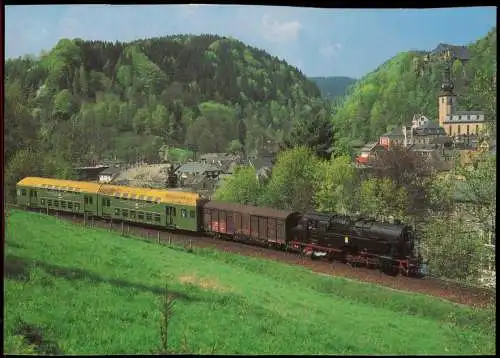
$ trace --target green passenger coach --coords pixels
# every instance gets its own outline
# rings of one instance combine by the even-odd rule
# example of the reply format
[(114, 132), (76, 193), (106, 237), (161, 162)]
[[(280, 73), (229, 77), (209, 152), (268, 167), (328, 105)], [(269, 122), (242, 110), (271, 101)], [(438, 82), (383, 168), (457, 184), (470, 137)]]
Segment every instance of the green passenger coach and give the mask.
[(198, 194), (192, 193), (162, 190), (112, 185), (103, 184), (98, 191), (99, 201), (99, 211), (98, 215), (104, 218), (134, 222), (160, 226), (171, 229), (177, 229), (189, 231), (197, 231), (199, 227), (197, 205), (199, 198)]
[(41, 208), (49, 210), (54, 210), (66, 212), (72, 212), (80, 214), (86, 213), (93, 216), (97, 214), (98, 210), (97, 199), (97, 193), (101, 185), (96, 183), (54, 179), (37, 177), (27, 177), (18, 182), (16, 186), (17, 196), (17, 203), (24, 206), (34, 208)]

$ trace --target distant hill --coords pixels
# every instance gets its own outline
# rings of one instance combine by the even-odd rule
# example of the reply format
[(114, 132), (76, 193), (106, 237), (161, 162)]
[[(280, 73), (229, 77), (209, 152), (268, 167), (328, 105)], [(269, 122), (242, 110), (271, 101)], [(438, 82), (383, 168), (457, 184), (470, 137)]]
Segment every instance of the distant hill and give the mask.
[(496, 78), (497, 44), (496, 27), (483, 38), (468, 46), (465, 53), (459, 46), (441, 45), (431, 53), (419, 52), (405, 52), (397, 55), (355, 83), (349, 95), (335, 110), (334, 123), (340, 139), (336, 143), (337, 150), (342, 148), (347, 152), (353, 142), (374, 140), (391, 126), (407, 123), (415, 113), (422, 113), (433, 119), (437, 118), (438, 103), (437, 96), (443, 77), (445, 65), (442, 55), (444, 50), (449, 48), (458, 54), (459, 59), (464, 57), (466, 61), (456, 60), (452, 63), (452, 74), (458, 99), (459, 110), (485, 110), (488, 118), (496, 120), (496, 87), (494, 79)]
[(356, 82), (356, 79), (348, 77), (335, 76), (333, 77), (310, 77), (310, 80), (314, 81), (320, 90), (323, 97), (329, 99), (333, 99), (337, 97), (345, 95), (347, 90), (350, 86)]
[(176, 146), (197, 145), (200, 152), (221, 152), (244, 145), (248, 151), (259, 149), (271, 141), (280, 142), (295, 122), (308, 119), (327, 107), (317, 86), (296, 68), (262, 50), (248, 46), (238, 40), (209, 34), (200, 36), (178, 35), (140, 40), (128, 43), (61, 39), (54, 48), (38, 57), (26, 57), (6, 60), (5, 75), (6, 161), (18, 151), (29, 146), (42, 153), (55, 152), (67, 161), (87, 163), (105, 158), (115, 158), (130, 161), (142, 158), (151, 161), (158, 160), (158, 149), (163, 145)]

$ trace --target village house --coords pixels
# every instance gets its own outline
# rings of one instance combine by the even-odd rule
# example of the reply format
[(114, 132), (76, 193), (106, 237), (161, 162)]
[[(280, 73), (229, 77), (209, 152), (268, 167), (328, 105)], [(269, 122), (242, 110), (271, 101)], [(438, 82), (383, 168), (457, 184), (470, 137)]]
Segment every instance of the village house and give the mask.
[(412, 128), (408, 131), (403, 127), (403, 132), (405, 137), (404, 144), (405, 146), (417, 144), (422, 144), (433, 145), (434, 148), (451, 147), (453, 143), (452, 139), (448, 136), (443, 128), (435, 121), (427, 120), (420, 126)]
[(109, 183), (118, 176), (118, 175), (121, 171), (120, 168), (116, 167), (109, 167), (99, 172), (98, 177), (99, 184), (100, 183)]
[(379, 137), (379, 144), (383, 147), (387, 149), (395, 145), (403, 145), (404, 143), (404, 135), (401, 127), (395, 127), (395, 128)]
[(356, 164), (367, 164), (370, 160), (375, 158), (378, 152), (386, 150), (385, 149), (380, 143), (374, 142), (372, 143), (369, 143), (364, 146), (361, 150), (361, 151), (360, 155), (356, 158)]
[(108, 168), (108, 166), (102, 165), (97, 165), (95, 166), (90, 166), (74, 167), (73, 169), (77, 175), (78, 180), (93, 181), (98, 181), (99, 179), (99, 173), (103, 171), (104, 169)]
[(206, 163), (196, 162), (189, 162), (180, 166), (176, 171), (176, 173), (179, 177), (182, 186), (183, 181), (187, 179), (187, 178), (191, 178), (200, 175), (209, 178), (216, 179), (221, 172), (220, 168), (214, 165)]
[(221, 166), (223, 163), (236, 160), (238, 156), (227, 153), (205, 153), (200, 156), (200, 162)]
[(182, 187), (207, 196), (211, 195), (215, 190), (219, 181), (220, 181), (219, 177), (215, 178), (216, 177), (208, 177), (202, 174), (199, 174), (183, 179), (182, 183)]

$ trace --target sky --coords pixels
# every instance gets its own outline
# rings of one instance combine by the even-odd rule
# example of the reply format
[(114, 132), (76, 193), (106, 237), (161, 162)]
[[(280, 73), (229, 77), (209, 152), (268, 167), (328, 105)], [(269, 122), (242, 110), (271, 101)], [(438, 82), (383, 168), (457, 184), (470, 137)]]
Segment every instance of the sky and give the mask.
[(49, 50), (62, 38), (79, 38), (91, 40), (128, 41), (140, 38), (156, 37), (172, 34), (187, 33), (192, 34), (211, 33), (223, 36), (231, 36), (249, 45), (263, 49), (297, 67), (308, 76), (345, 76), (360, 78), (400, 52), (411, 50), (432, 50), (440, 43), (466, 45), (486, 35), (496, 24), (496, 7), (477, 7), (421, 10), (415, 9), (373, 9), (331, 9), (267, 6), (219, 5), (57, 5), (5, 6), (5, 54), (7, 58), (31, 54), (37, 55), (43, 50)]

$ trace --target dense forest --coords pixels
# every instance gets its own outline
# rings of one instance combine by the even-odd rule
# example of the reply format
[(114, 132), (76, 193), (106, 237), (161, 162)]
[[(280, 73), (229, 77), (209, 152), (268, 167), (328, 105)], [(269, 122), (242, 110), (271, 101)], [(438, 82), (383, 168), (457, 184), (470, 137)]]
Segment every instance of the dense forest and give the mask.
[(314, 81), (318, 87), (323, 97), (328, 99), (333, 100), (338, 97), (343, 97), (348, 93), (348, 89), (356, 82), (356, 79), (350, 77), (340, 76), (336, 76), (332, 77), (310, 77), (310, 80)]
[[(247, 46), (237, 40), (211, 35), (192, 36), (180, 35), (122, 43), (62, 39), (52, 50), (37, 57), (27, 56), (6, 61), (5, 68), (6, 101), (5, 106), (6, 132), (5, 159), (7, 163), (20, 151), (29, 149), (67, 163), (86, 164), (106, 158), (115, 158), (127, 161), (142, 159), (153, 161), (158, 159), (158, 150), (163, 144), (179, 147), (197, 145), (200, 152), (246, 149), (247, 153), (280, 143), (301, 144), (304, 138), (294, 138), (292, 133), (302, 133), (302, 122), (314, 118), (316, 129), (328, 127), (331, 122), (331, 105), (321, 97), (320, 90), (297, 69), (261, 50)], [(328, 145), (333, 139), (327, 137)]]
[[(424, 61), (425, 52), (405, 52), (397, 55), (355, 83), (343, 101), (339, 102), (335, 109), (334, 124), (337, 134), (336, 148), (342, 152), (349, 152), (353, 143), (365, 142), (374, 140), (393, 126), (410, 122), (414, 113), (422, 113), (432, 119), (436, 119), (438, 110), (437, 95), (443, 78), (444, 62), (431, 56), (430, 61)], [(496, 85), (494, 81), (496, 74), (497, 42), (496, 27), (487, 36), (468, 46), (470, 60), (465, 62), (455, 60), (452, 64), (452, 74), (458, 99), (459, 110), (484, 110), (489, 119), (496, 122)]]

